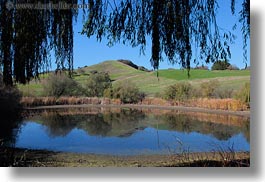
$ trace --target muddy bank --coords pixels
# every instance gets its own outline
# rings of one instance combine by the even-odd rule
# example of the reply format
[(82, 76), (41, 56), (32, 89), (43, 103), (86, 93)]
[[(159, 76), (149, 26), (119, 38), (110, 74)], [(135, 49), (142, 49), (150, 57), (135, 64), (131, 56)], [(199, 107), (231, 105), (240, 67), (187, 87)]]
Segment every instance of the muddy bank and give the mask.
[(0, 147), (0, 165), (3, 166), (28, 167), (250, 167), (250, 156), (249, 152), (240, 152), (236, 153), (232, 152), (222, 152), (198, 153), (162, 155), (150, 155), (128, 156), (115, 156), (107, 155), (85, 154), (68, 153), (60, 152), (56, 152), (41, 150), (13, 149), (15, 148), (4, 148)]
[(175, 110), (189, 112), (198, 112), (214, 114), (234, 115), (240, 116), (244, 116), (249, 117), (250, 115), (250, 111), (236, 111), (222, 110), (218, 110), (202, 108), (195, 107), (175, 106), (169, 106), (149, 105), (141, 105), (133, 104), (113, 105), (105, 105), (99, 104), (101, 105), (95, 104), (85, 104), (81, 105), (58, 105), (46, 106), (28, 107), (24, 109), (28, 109), (32, 110), (37, 109), (49, 109), (68, 108), (79, 108), (90, 107), (109, 108), (124, 108), (143, 109), (150, 109), (169, 110)]

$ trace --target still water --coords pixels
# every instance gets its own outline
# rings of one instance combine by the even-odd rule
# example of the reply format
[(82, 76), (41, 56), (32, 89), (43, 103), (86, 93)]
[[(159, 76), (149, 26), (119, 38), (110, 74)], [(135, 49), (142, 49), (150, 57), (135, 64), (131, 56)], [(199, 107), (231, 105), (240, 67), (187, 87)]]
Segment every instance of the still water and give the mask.
[(103, 154), (120, 155), (135, 155), (142, 154), (146, 155), (153, 154), (170, 154), (184, 152), (203, 152), (223, 150), (246, 151), (250, 151), (249, 136), (249, 117), (210, 114), (202, 113), (192, 113), (176, 111), (146, 110), (140, 110), (125, 108), (122, 109), (118, 108), (74, 108), (70, 109), (58, 109), (40, 110), (24, 120), (17, 134), (16, 140), (14, 145), (19, 148), (40, 149), (44, 149), (54, 151)]

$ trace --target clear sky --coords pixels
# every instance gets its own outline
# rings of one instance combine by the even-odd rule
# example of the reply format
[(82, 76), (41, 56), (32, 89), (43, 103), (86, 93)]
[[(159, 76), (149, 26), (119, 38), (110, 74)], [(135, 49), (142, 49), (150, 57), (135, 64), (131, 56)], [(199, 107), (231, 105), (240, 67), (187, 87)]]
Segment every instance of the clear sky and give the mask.
[[(103, 38), (102, 42), (97, 42), (96, 38), (94, 37), (89, 38), (78, 33), (82, 31), (82, 15), (83, 14), (79, 13), (78, 20), (74, 25), (74, 68), (92, 65), (108, 60), (126, 59), (132, 61), (138, 65), (144, 66), (149, 69), (152, 69), (150, 61), (151, 55), (151, 43), (149, 40), (147, 43), (145, 55), (140, 55), (140, 48), (133, 48), (129, 45), (117, 44), (112, 47), (107, 47), (107, 40)], [(239, 17), (237, 16), (241, 8), (241, 2), (237, 2), (236, 7), (236, 16), (232, 16), (230, 8), (230, 4), (231, 0), (219, 0), (219, 6), (217, 20), (219, 25), (226, 30), (231, 30), (235, 22), (238, 22)], [(230, 48), (232, 56), (229, 63), (236, 65), (240, 68), (244, 68), (245, 66), (243, 59), (243, 47), (241, 30), (241, 26), (242, 25), (238, 24), (237, 29), (233, 32), (237, 37), (234, 43)], [(160, 63), (160, 69), (165, 69), (174, 67), (179, 69), (180, 65), (172, 65), (166, 61)], [(248, 65), (250, 65), (250, 51), (248, 51)], [(208, 65), (210, 69), (211, 64)], [(249, 49), (250, 45), (249, 44), (248, 49)]]

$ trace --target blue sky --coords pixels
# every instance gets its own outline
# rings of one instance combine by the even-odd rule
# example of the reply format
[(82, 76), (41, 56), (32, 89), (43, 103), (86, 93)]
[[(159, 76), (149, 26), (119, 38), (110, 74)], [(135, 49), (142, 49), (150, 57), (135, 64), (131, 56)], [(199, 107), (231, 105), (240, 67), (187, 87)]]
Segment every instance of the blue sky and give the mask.
[[(132, 61), (138, 65), (144, 66), (149, 69), (152, 69), (150, 61), (151, 55), (151, 43), (149, 40), (147, 43), (145, 55), (140, 55), (140, 48), (133, 48), (129, 45), (117, 44), (112, 47), (107, 47), (107, 40), (103, 38), (102, 42), (97, 42), (96, 38), (94, 37), (89, 38), (78, 33), (82, 31), (82, 15), (80, 12), (77, 23), (74, 24), (74, 68), (92, 65), (108, 60), (127, 59)], [(232, 30), (232, 27), (237, 20), (238, 20), (238, 16), (233, 16), (231, 15), (230, 4), (231, 0), (220, 0), (219, 3), (218, 15), (217, 20), (219, 25), (226, 30)], [(241, 29), (239, 25), (236, 30), (233, 32), (237, 37), (234, 44), (230, 47), (232, 55), (229, 63), (237, 65), (240, 68), (244, 68), (245, 64), (243, 61), (243, 47)], [(166, 58), (165, 61), (160, 63), (160, 69), (175, 68), (179, 68), (179, 65), (173, 65), (167, 62)], [(241, 8), (241, 2), (237, 2), (236, 7), (236, 15), (237, 15)], [(250, 56), (249, 50), (248, 55), (249, 58), (247, 63), (250, 65)], [(211, 67), (211, 63), (206, 66)], [(248, 49), (249, 49), (250, 45), (249, 44)]]

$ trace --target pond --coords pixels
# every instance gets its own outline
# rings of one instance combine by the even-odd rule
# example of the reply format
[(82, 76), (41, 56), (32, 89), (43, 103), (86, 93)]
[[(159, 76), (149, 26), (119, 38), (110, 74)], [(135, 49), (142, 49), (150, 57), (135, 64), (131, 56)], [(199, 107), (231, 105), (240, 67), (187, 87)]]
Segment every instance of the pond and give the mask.
[(119, 108), (90, 108), (81, 108), (34, 110), (30, 116), (23, 120), (13, 145), (18, 148), (39, 149), (68, 152), (119, 155), (140, 155), (163, 154), (171, 154), (185, 152), (207, 152), (223, 150), (242, 151), (250, 151), (249, 124), (249, 117), (226, 115), (209, 114), (205, 113), (176, 111), (168, 110), (143, 109)]

